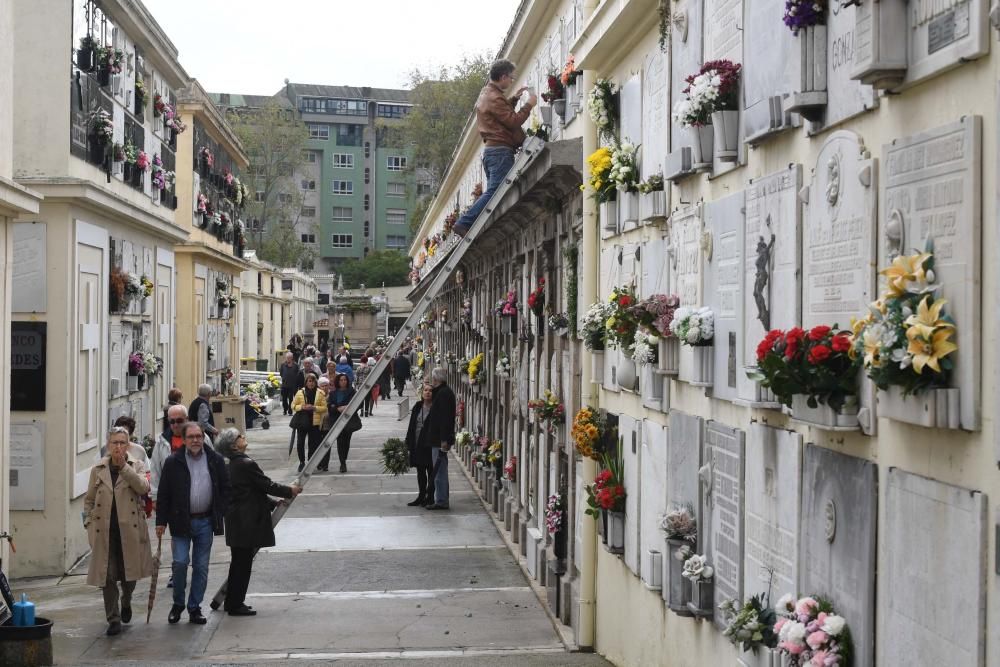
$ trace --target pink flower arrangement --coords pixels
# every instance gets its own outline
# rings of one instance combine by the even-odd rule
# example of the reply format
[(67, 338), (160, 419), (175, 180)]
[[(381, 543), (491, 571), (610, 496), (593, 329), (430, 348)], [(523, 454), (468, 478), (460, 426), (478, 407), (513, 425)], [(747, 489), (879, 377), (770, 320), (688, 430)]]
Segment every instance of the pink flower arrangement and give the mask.
[(503, 467), (503, 473), (504, 479), (512, 482), (516, 481), (517, 459), (516, 455), (511, 455), (510, 457)]
[(514, 291), (510, 290), (507, 294), (500, 313), (503, 316), (517, 316), (517, 298)]
[(796, 601), (790, 594), (779, 599), (775, 610), (779, 617), (774, 626), (774, 631), (778, 638), (777, 648), (788, 660), (789, 667), (844, 667), (851, 662), (852, 643), (849, 629), (844, 618), (835, 614), (831, 602), (819, 597), (804, 597)]
[(197, 208), (198, 212), (204, 214), (208, 213), (208, 200), (206, 196), (200, 193), (199, 192), (197, 200)]
[(226, 185), (230, 185), (230, 187), (233, 183), (234, 177), (232, 173), (230, 171), (226, 170), (224, 177)]
[(148, 170), (151, 163), (149, 155), (144, 151), (140, 150), (137, 155), (136, 160), (136, 166), (139, 170), (144, 171)]
[(563, 505), (561, 495), (556, 493), (549, 496), (546, 506), (545, 519), (547, 530), (549, 534), (554, 535), (561, 529), (563, 518)]

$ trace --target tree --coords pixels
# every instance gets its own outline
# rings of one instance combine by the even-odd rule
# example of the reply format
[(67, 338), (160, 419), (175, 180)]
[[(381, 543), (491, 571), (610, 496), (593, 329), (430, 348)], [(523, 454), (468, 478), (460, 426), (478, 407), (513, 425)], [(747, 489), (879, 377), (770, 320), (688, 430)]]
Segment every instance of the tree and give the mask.
[(408, 277), (410, 260), (406, 254), (393, 250), (384, 250), (370, 252), (364, 259), (350, 259), (338, 265), (338, 272), (343, 276), (345, 287), (349, 289), (358, 289), (362, 283), (369, 288), (380, 288), (383, 284), (388, 287), (393, 286), (402, 286), (408, 284)]
[(483, 86), (487, 81), (492, 59), (485, 54), (465, 57), (454, 67), (442, 67), (433, 78), (419, 70), (412, 71), (409, 76), (413, 108), (400, 125), (401, 132), (406, 143), (414, 145), (414, 162), (418, 169), (425, 170), (434, 189), (438, 187), (451, 161), (453, 154)]
[(433, 200), (433, 196), (425, 195), (417, 199), (410, 214), (409, 227), (411, 233), (415, 235), (419, 232), (423, 219)]
[(253, 221), (248, 230), (250, 246), (257, 250), (259, 258), (283, 267), (302, 267), (314, 261), (315, 253), (300, 240), (295, 228), (301, 213), (302, 197), (294, 176), (303, 163), (309, 135), (307, 128), (295, 115), (293, 110), (273, 101), (261, 108), (230, 110), (228, 119), (251, 160), (246, 180), (252, 198), (246, 208), (248, 220)]

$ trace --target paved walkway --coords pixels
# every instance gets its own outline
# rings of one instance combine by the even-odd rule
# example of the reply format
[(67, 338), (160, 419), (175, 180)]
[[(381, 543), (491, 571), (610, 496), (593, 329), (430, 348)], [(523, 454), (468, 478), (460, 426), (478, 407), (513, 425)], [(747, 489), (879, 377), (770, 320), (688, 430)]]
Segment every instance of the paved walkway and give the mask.
[[(223, 664), (397, 664), (401, 658), (418, 665), (608, 665), (598, 656), (566, 652), (550, 620), (487, 516), (456, 461), (451, 462), (451, 511), (432, 512), (405, 505), (416, 496), (415, 474), (394, 478), (381, 473), (379, 450), (386, 437), (403, 437), (406, 421), (397, 421), (398, 399), (380, 402), (375, 417), (364, 420), (364, 429), (355, 434), (347, 473), (316, 473), (277, 528), (277, 546), (257, 555), (247, 603), (259, 611), (255, 618), (230, 617), (202, 606), (210, 621), (204, 626), (165, 623), (172, 592), (164, 587), (169, 573), (169, 544), (166, 540), (158, 594), (150, 625), (145, 624), (148, 579), (137, 586), (132, 623), (121, 636), (107, 639), (99, 590), (85, 584), (86, 563), (63, 578), (14, 582), (15, 591), (27, 590), (38, 606), (38, 614), (54, 620), (54, 642), (57, 664), (182, 664), (196, 661)], [(250, 453), (273, 479), (292, 480), (297, 460), (288, 458), (288, 417), (272, 418), (271, 429), (249, 431)], [(226, 577), (229, 555), (223, 539), (217, 537), (211, 562), (208, 599)]]

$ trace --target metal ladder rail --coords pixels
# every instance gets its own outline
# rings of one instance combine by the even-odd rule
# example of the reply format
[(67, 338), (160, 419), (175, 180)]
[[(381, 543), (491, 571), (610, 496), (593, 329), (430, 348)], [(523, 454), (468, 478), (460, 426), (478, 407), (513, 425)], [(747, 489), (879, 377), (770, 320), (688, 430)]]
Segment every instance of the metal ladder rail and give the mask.
[[(427, 306), (434, 300), (458, 266), (467, 249), (483, 231), (494, 208), (492, 204), (499, 201), (517, 180), (524, 168), (528, 166), (544, 147), (544, 142), (536, 137), (529, 137), (502, 184), (487, 203), (465, 237), (456, 245), (442, 263), (442, 268), (432, 281), (430, 286), (418, 302), (361, 386), (355, 388), (355, 394), (294, 481), (304, 489), (318, 464), (331, 449), (352, 415), (360, 408), (366, 395), (375, 385), (391, 359), (401, 347), (405, 339), (417, 330), (417, 326)], [(272, 528), (277, 525), (291, 506), (294, 499), (279, 504), (272, 512)], [(224, 582), (211, 601), (211, 609), (218, 609), (224, 601), (227, 582)]]

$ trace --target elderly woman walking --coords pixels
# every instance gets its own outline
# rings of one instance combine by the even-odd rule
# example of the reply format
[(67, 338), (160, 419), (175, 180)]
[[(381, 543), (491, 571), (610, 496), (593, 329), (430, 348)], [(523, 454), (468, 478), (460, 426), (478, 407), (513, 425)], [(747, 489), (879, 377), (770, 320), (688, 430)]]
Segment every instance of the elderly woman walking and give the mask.
[(426, 506), (434, 503), (434, 480), (431, 474), (432, 468), (431, 447), (427, 442), (426, 437), (429, 429), (424, 428), (430, 414), (433, 398), (433, 388), (430, 383), (423, 383), (422, 388), (422, 401), (416, 404), (411, 412), (406, 438), (406, 443), (408, 448), (410, 465), (416, 468), (418, 484), (418, 497), (413, 501), (408, 503), (408, 506)]
[(122, 623), (129, 623), (132, 617), (132, 596), (137, 580), (150, 576), (154, 568), (142, 498), (150, 489), (145, 466), (129, 455), (129, 432), (126, 427), (116, 426), (109, 433), (106, 446), (107, 454), (91, 470), (84, 503), (86, 528), (92, 551), (87, 580), (88, 584), (102, 588), (109, 636), (118, 635), (122, 630)]
[(248, 444), (244, 435), (234, 428), (227, 428), (219, 434), (216, 444), (218, 452), (229, 459), (229, 471), (231, 494), (225, 517), (226, 542), (232, 552), (226, 593), (225, 610), (232, 616), (253, 616), (257, 613), (244, 603), (251, 573), (252, 561), (257, 550), (275, 545), (275, 537), (271, 520), (271, 512), (278, 504), (270, 497), (293, 498), (301, 492), (301, 487), (295, 484), (288, 486), (276, 483), (266, 476), (258, 464), (245, 453)]
[(316, 376), (310, 373), (306, 375), (305, 386), (296, 393), (292, 405), (293, 414), (304, 412), (309, 415), (311, 419), (302, 418), (303, 424), (296, 425), (297, 437), (297, 450), (299, 461), (298, 471), (301, 472), (306, 462), (306, 444), (308, 440), (308, 450), (310, 454), (314, 452), (319, 443), (318, 439), (320, 427), (324, 416), (327, 411), (327, 403), (326, 394), (319, 389)]

